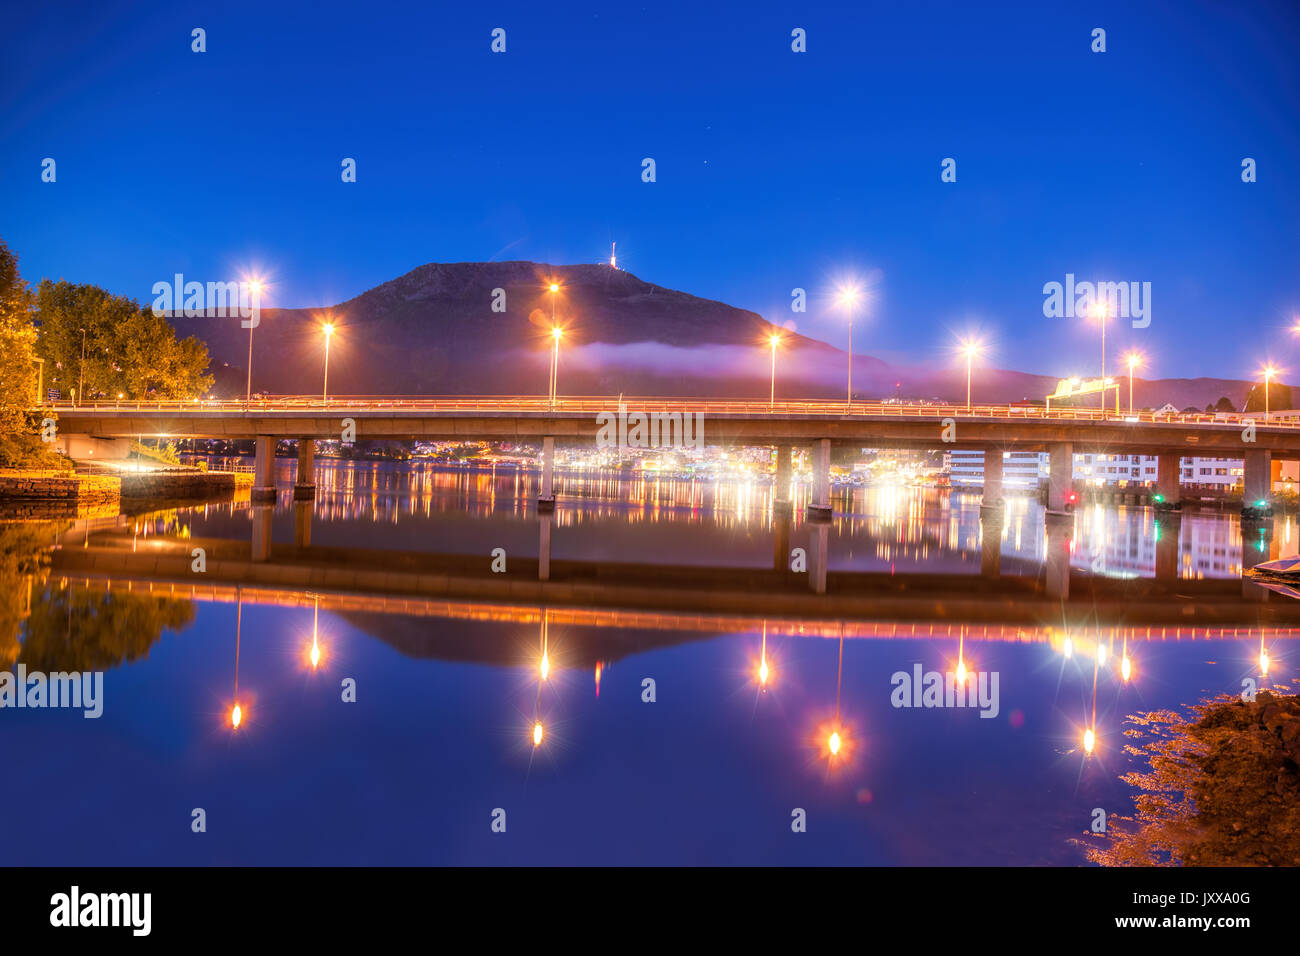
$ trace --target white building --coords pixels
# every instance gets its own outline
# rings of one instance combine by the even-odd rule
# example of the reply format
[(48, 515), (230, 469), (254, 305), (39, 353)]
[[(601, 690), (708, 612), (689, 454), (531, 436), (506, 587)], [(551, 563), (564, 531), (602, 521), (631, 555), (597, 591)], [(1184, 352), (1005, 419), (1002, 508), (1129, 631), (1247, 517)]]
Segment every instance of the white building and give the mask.
[[(1076, 454), (1073, 461), (1073, 477), (1078, 483), (1122, 487), (1152, 486), (1156, 483), (1158, 472), (1156, 456)], [(1242, 484), (1244, 468), (1242, 459), (1225, 459), (1183, 457), (1180, 466), (1180, 484), (1187, 486), (1208, 486), (1218, 490)], [(1048, 472), (1048, 457), (1045, 453), (1027, 452), (1004, 452), (1003, 488), (1007, 490), (1034, 490), (1047, 480)], [(950, 483), (954, 487), (983, 487), (983, 452), (955, 449), (947, 454)]]

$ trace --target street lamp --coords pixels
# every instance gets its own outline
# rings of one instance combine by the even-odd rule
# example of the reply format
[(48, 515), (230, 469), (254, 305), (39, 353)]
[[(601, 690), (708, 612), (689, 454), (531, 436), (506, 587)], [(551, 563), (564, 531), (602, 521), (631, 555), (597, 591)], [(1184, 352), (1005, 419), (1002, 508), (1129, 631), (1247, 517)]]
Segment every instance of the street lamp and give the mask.
[[(253, 347), (253, 333), (254, 323), (249, 324), (249, 340), (246, 397), (246, 402), (251, 401), (251, 378)], [(260, 299), (263, 289), (262, 281), (254, 279), (247, 282), (250, 295), (250, 307), (256, 302), (260, 308)]]
[(323, 393), (322, 392), (323, 403), (327, 404), (328, 370), (330, 341), (335, 328), (332, 322), (326, 322), (322, 327), (325, 337), (324, 370)]
[(848, 315), (848, 378), (846, 404), (851, 407), (852, 395), (852, 369), (853, 361), (852, 338), (852, 326), (853, 308), (857, 301), (859, 293), (857, 287), (847, 287), (840, 290), (839, 303), (845, 307)]
[(1271, 363), (1260, 371), (1264, 378), (1265, 419), (1268, 420), (1270, 415), (1269, 402), (1269, 383), (1272, 378), (1277, 376), (1281, 370), (1276, 368)]
[(551, 294), (552, 325), (555, 326), (555, 297), (560, 288), (559, 284), (553, 281), (549, 286), (549, 290)]
[(80, 401), (84, 401), (84, 373), (86, 340), (86, 328), (80, 328), (83, 338), (81, 360), (79, 375), (79, 384), (76, 397), (78, 397)]
[(1092, 317), (1100, 321), (1101, 329), (1101, 378), (1100, 382), (1101, 390), (1101, 407), (1104, 414), (1106, 406), (1106, 390), (1105, 359), (1106, 355), (1105, 338), (1106, 321), (1108, 317), (1108, 308), (1106, 302), (1098, 301), (1092, 308)]
[(558, 368), (558, 348), (564, 331), (558, 327), (553, 327), (551, 331), (553, 342), (553, 351), (551, 364), (550, 381), (550, 406), (553, 411), (556, 399), (557, 378)]
[(966, 356), (967, 372), (967, 387), (966, 408), (969, 413), (972, 406), (971, 396), (972, 374), (973, 359), (980, 354), (983, 348), (982, 344), (975, 340), (968, 339), (962, 345), (961, 352)]
[(776, 351), (781, 339), (780, 334), (772, 333), (769, 338), (769, 343), (771, 347), (771, 384), (769, 406), (769, 411), (773, 410), (774, 406), (775, 374)]
[(1140, 352), (1134, 351), (1130, 351), (1125, 357), (1129, 373), (1129, 412), (1132, 416), (1134, 408), (1133, 388), (1134, 378), (1134, 370), (1143, 364), (1144, 359)]

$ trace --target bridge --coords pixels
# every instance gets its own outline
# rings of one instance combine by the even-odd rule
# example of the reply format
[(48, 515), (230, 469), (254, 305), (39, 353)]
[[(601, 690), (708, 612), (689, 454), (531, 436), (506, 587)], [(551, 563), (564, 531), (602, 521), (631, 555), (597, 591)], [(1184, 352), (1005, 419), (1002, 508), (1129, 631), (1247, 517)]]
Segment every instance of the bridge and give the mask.
[[(295, 499), (313, 499), (315, 441), (341, 439), (352, 429), (355, 440), (488, 440), (537, 442), (543, 450), (537, 509), (542, 520), (537, 575), (543, 581), (549, 577), (549, 513), (554, 507), (554, 451), (556, 441), (592, 445), (619, 419), (617, 442), (625, 442), (628, 430), (654, 416), (666, 423), (665, 446), (682, 437), (682, 422), (693, 416), (700, 444), (772, 445), (776, 450), (775, 512), (789, 513), (793, 447), (810, 447), (813, 481), (807, 515), (815, 524), (831, 519), (830, 467), (832, 446), (984, 451), (983, 511), (993, 521), (1002, 499), (1003, 451), (1045, 452), (1050, 460), (1046, 500), (1050, 563), (1060, 544), (1051, 526), (1068, 515), (1073, 502), (1073, 457), (1074, 453), (1149, 455), (1158, 459), (1156, 489), (1166, 509), (1181, 506), (1180, 460), (1183, 455), (1244, 459), (1245, 518), (1252, 519), (1268, 514), (1273, 460), (1300, 460), (1300, 421), (1244, 414), (1120, 414), (1100, 408), (812, 401), (771, 402), (674, 399), (629, 396), (544, 398), (533, 396), (457, 397), (345, 397), (278, 396), (242, 401), (52, 403), (60, 434), (106, 439), (137, 437), (252, 440), (256, 448), (252, 500), (256, 506), (275, 503), (274, 456), (278, 440), (296, 440), (299, 447)], [(254, 522), (252, 561), (266, 560), (270, 553), (269, 518)], [(826, 592), (826, 567), (815, 560), (820, 551), (814, 536), (808, 579), (816, 594)], [(1048, 576), (1053, 597), (1064, 597), (1069, 590), (1068, 568)], [(310, 540), (310, 514), (300, 515), (299, 542)]]

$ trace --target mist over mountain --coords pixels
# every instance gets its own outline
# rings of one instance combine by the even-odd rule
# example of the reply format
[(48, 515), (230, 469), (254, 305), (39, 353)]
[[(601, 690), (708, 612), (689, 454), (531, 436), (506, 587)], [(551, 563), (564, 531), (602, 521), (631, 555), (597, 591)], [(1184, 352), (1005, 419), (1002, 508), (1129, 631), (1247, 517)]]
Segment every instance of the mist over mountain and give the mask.
[[(325, 320), (337, 327), (330, 344), (329, 395), (546, 395), (552, 344), (552, 281), (562, 287), (554, 296), (555, 325), (564, 329), (559, 352), (558, 392), (562, 395), (647, 395), (767, 399), (771, 366), (770, 336), (778, 333), (777, 398), (841, 398), (844, 394), (848, 360), (844, 350), (780, 327), (755, 313), (650, 283), (604, 264), (555, 266), (525, 261), (426, 264), (334, 307), (314, 309), (264, 308), (253, 336), (253, 390), (275, 394), (314, 394), (323, 390)], [(861, 354), (854, 357), (853, 379), (855, 399), (911, 398), (965, 401), (965, 368), (958, 362), (947, 368), (906, 367)], [(196, 334), (208, 344), (219, 395), (243, 396), (250, 335), (237, 318), (176, 318), (171, 321), (182, 335)], [(1203, 378), (1135, 382), (1137, 406), (1203, 407), (1224, 397), (1240, 408), (1251, 383)], [(999, 403), (1041, 398), (1055, 389), (1057, 377), (979, 367), (973, 374), (974, 401)]]

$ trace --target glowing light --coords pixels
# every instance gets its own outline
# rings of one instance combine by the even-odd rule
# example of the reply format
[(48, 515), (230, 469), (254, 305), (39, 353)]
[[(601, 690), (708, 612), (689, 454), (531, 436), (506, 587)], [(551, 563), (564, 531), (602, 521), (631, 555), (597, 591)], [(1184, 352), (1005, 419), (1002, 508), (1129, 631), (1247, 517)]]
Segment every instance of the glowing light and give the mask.
[(1083, 739), (1083, 746), (1086, 754), (1090, 754), (1093, 752), (1095, 744), (1095, 738), (1094, 731), (1090, 728), (1085, 731)]
[(765, 686), (769, 679), (770, 671), (766, 660), (765, 658), (761, 660), (758, 672), (760, 683)]
[(552, 334), (553, 338), (557, 341), (562, 338), (563, 333), (563, 329), (555, 326), (552, 330)]
[(828, 749), (832, 755), (837, 755), (841, 748), (841, 739), (839, 733), (833, 731), (828, 738)]
[(548, 654), (544, 653), (541, 659), (540, 666), (540, 671), (541, 679), (544, 680), (548, 679), (550, 668), (549, 658)]
[(1262, 649), (1260, 653), (1259, 660), (1260, 670), (1262, 675), (1267, 676), (1269, 666), (1270, 662), (1267, 650)]
[(327, 339), (331, 337), (333, 333), (335, 328), (332, 323), (325, 323), (322, 327), (322, 329), (325, 334)]
[(1132, 674), (1132, 666), (1131, 659), (1126, 655), (1122, 658), (1121, 665), (1121, 673), (1124, 681), (1129, 681)]
[(1099, 643), (1097, 647), (1097, 660), (1098, 666), (1104, 666), (1106, 659), (1107, 652), (1104, 644)]
[(318, 669), (321, 655), (319, 645), (314, 639), (310, 654), (310, 658), (313, 669)]
[(1072, 658), (1073, 648), (1072, 638), (1066, 637), (1064, 641), (1063, 652), (1066, 659)]
[(774, 349), (780, 344), (781, 340), (780, 336), (777, 334), (772, 334), (769, 339), (769, 343)]
[(1131, 351), (1125, 355), (1124, 359), (1130, 372), (1144, 363), (1144, 358), (1142, 354), (1135, 351)]
[(231, 720), (232, 728), (238, 728), (242, 722), (242, 708), (236, 703), (233, 708), (231, 714)]
[(555, 283), (550, 283), (549, 290), (553, 293), (558, 292), (559, 288), (559, 285)]
[(967, 679), (967, 670), (964, 661), (959, 659), (956, 670), (956, 683), (963, 686)]
[(843, 305), (850, 307), (856, 304), (859, 296), (859, 289), (855, 286), (841, 288), (839, 292), (839, 302)]
[(539, 746), (542, 742), (544, 733), (543, 726), (540, 722), (536, 722), (534, 726), (532, 735), (534, 747)]

